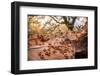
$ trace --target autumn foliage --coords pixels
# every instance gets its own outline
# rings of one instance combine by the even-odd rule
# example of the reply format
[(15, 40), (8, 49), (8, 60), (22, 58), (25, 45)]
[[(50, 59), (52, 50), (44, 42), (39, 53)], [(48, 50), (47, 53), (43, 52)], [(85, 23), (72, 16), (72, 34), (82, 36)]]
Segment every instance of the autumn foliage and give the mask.
[[(88, 56), (88, 52), (87, 48), (88, 44), (88, 24), (87, 17), (72, 17), (73, 20), (72, 23), (66, 18), (68, 17), (63, 16), (57, 17), (59, 16), (28, 16), (28, 60), (49, 60), (66, 59), (70, 59), (87, 58)], [(75, 22), (76, 21), (78, 21), (76, 20), (81, 18), (86, 19), (86, 20), (83, 25), (78, 26), (74, 26)], [(68, 18), (70, 18), (69, 15)]]

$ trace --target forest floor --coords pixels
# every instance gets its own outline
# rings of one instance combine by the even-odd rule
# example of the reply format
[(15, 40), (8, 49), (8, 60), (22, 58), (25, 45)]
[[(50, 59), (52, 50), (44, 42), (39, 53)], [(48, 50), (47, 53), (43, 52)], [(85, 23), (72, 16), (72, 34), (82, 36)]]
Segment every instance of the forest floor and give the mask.
[[(84, 33), (81, 33), (79, 37), (78, 36), (79, 35), (78, 33), (76, 37), (76, 35), (71, 35), (70, 33), (66, 35), (68, 37), (64, 38), (66, 37), (55, 37), (45, 41), (43, 41), (43, 37), (39, 37), (38, 38), (33, 35), (31, 40), (29, 40), (29, 44), (28, 49), (29, 47), (28, 52), (28, 60), (55, 60), (64, 59), (68, 59), (83, 58), (87, 58), (87, 35), (85, 38), (86, 33), (84, 36)], [(80, 40), (80, 37), (84, 37), (82, 38)], [(76, 38), (78, 37), (78, 39)], [(42, 40), (40, 39), (42, 38)]]

